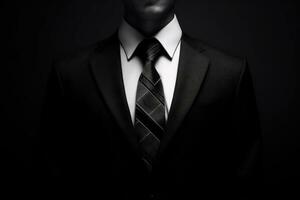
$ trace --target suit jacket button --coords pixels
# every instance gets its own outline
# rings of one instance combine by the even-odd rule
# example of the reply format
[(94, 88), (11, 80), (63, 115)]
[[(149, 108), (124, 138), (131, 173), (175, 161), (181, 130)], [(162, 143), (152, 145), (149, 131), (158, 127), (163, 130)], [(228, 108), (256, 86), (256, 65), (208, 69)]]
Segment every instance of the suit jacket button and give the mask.
[(150, 200), (154, 200), (155, 199), (155, 195), (154, 194), (150, 194), (149, 197)]

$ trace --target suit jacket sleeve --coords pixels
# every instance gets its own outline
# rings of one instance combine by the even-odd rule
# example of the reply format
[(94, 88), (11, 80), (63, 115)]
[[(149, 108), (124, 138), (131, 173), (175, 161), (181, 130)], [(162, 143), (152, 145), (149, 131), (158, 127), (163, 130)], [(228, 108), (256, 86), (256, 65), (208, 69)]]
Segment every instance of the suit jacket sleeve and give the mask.
[(242, 70), (237, 87), (234, 105), (234, 111), (233, 124), (236, 129), (236, 133), (238, 138), (238, 144), (240, 152), (238, 152), (239, 159), (237, 177), (238, 175), (239, 190), (242, 197), (246, 199), (251, 199), (258, 195), (260, 190), (262, 170), (261, 147), (262, 149), (260, 128), (257, 109), (252, 80), (248, 66), (245, 60)]

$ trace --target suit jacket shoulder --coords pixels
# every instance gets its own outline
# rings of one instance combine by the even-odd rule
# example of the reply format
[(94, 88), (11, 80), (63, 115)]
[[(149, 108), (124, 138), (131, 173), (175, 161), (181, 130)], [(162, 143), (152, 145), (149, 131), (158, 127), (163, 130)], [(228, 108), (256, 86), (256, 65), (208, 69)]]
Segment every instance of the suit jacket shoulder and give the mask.
[(216, 70), (220, 73), (215, 73), (218, 74), (222, 74), (225, 76), (230, 76), (234, 75), (239, 77), (234, 77), (239, 79), (240, 77), (239, 76), (244, 72), (246, 67), (247, 67), (247, 63), (246, 58), (239, 56), (232, 55), (218, 48), (212, 46), (198, 39), (194, 38), (191, 37), (185, 34), (184, 34), (183, 38), (186, 40), (189, 45), (201, 52), (210, 60), (210, 70)]
[(107, 38), (104, 39), (99, 42), (83, 47), (79, 49), (74, 52), (61, 56), (55, 59), (54, 58), (53, 65), (54, 69), (63, 74), (64, 74), (71, 71), (75, 72), (81, 68), (86, 66), (90, 59), (98, 53), (100, 53), (104, 51), (110, 47), (116, 42), (117, 42), (116, 38), (117, 38), (115, 33)]

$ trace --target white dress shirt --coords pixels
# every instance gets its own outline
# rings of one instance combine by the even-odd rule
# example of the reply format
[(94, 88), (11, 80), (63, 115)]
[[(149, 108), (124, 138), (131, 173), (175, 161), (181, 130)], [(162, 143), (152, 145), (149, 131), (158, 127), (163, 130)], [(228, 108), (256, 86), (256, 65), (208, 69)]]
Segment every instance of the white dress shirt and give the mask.
[[(176, 82), (179, 59), (180, 51), (180, 47), (182, 32), (181, 28), (175, 15), (174, 14), (174, 18), (163, 28), (154, 36), (162, 45), (170, 57), (170, 59), (164, 56), (160, 57), (156, 63), (155, 67), (161, 78), (162, 83), (166, 102), (166, 118), (167, 120), (169, 110), (171, 105)], [(140, 60), (135, 56), (133, 54), (135, 50), (138, 45), (145, 37), (141, 34), (124, 20), (123, 21), (119, 29), (119, 33), (121, 62), (122, 72), (124, 87), (128, 105), (133, 123), (135, 118), (135, 112), (136, 96), (138, 81), (141, 74), (143, 70), (143, 66)]]

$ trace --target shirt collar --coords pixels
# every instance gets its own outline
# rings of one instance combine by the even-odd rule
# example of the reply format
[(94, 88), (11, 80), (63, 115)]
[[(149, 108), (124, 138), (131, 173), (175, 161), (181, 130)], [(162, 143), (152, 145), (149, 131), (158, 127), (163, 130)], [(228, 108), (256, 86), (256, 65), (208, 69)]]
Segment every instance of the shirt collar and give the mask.
[[(178, 21), (176, 15), (174, 15), (174, 18), (163, 28), (155, 35), (154, 36), (161, 44), (165, 50), (168, 54), (168, 56), (172, 59), (176, 50), (177, 47), (181, 39), (182, 34), (182, 30), (181, 29)], [(127, 58), (129, 61), (132, 57), (134, 52), (138, 45), (145, 37), (129, 24), (124, 20), (123, 19), (121, 26), (120, 26), (118, 34), (121, 45), (125, 52)]]

